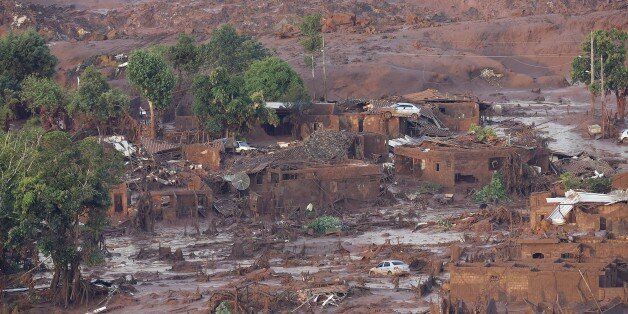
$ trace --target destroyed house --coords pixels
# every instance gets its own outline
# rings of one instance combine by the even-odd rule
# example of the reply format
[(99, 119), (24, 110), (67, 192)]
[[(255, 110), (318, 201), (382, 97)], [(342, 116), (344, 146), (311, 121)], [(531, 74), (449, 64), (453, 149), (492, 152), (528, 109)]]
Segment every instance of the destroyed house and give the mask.
[(162, 125), (163, 129), (163, 137), (167, 142), (185, 144), (204, 142), (209, 140), (210, 138), (201, 126), (197, 116), (175, 116), (173, 123), (165, 123)]
[(565, 193), (565, 197), (554, 197), (550, 192), (533, 194), (530, 198), (530, 221), (532, 230), (543, 230), (556, 229), (595, 232), (602, 231), (609, 232), (619, 235), (628, 235), (628, 197), (625, 192), (618, 191), (614, 194), (602, 194), (581, 192), (570, 190)]
[(438, 120), (442, 122), (443, 126), (453, 131), (468, 131), (471, 125), (480, 125), (481, 118), (480, 115), (480, 104), (474, 101), (464, 100), (436, 99), (431, 100), (426, 100), (422, 106), (433, 109), (432, 111)]
[(162, 220), (171, 222), (178, 219), (202, 217), (212, 203), (212, 191), (208, 188), (193, 189), (173, 187), (155, 190), (149, 192), (155, 215), (157, 220)]
[(111, 205), (108, 210), (107, 214), (110, 219), (112, 224), (116, 224), (120, 222), (128, 220), (131, 216), (130, 206), (129, 201), (130, 201), (128, 188), (127, 183), (121, 183), (110, 190)]
[(591, 302), (594, 307), (596, 302), (608, 301), (618, 298), (625, 301), (626, 295), (627, 270), (625, 262), (618, 261), (614, 262), (578, 263), (535, 263), (509, 262), (490, 265), (483, 263), (474, 263), (454, 265), (450, 267), (451, 276), (450, 285), (450, 298), (453, 304), (463, 303), (467, 309), (472, 309), (476, 301), (486, 305), (489, 301), (508, 302), (510, 306), (518, 302), (522, 304), (530, 302), (536, 304), (543, 303), (556, 304), (557, 301), (564, 306), (570, 303), (580, 303)]
[(335, 103), (313, 103), (303, 108), (301, 112), (300, 112), (295, 119), (299, 122), (293, 126), (296, 128), (295, 135), (297, 139), (305, 139), (313, 133), (322, 130), (340, 131), (340, 122), (339, 118), (335, 113)]
[(251, 178), (250, 193), (250, 210), (258, 214), (289, 214), (299, 210), (305, 210), (310, 203), (317, 209), (339, 206), (351, 206), (375, 199), (379, 196), (380, 184), (383, 169), (378, 165), (367, 164), (359, 161), (349, 161), (341, 164), (327, 164), (303, 162), (274, 164), (258, 168), (254, 173), (250, 173)]
[(524, 148), (509, 146), (496, 146), (473, 143), (469, 145), (462, 145), (446, 142), (442, 142), (431, 140), (427, 140), (417, 145), (407, 145), (395, 147), (395, 169), (398, 174), (412, 176), (422, 180), (433, 182), (443, 186), (446, 190), (479, 188), (488, 184), (491, 180), (493, 173), (500, 172), (508, 189), (512, 188), (508, 182), (520, 182), (523, 164), (529, 161), (531, 153)]
[(520, 245), (521, 260), (533, 260), (553, 262), (559, 259), (565, 260), (594, 261), (612, 260), (628, 256), (628, 240), (624, 239), (608, 239), (600, 237), (574, 237), (572, 241), (565, 239), (552, 238), (532, 239), (521, 239), (516, 242)]

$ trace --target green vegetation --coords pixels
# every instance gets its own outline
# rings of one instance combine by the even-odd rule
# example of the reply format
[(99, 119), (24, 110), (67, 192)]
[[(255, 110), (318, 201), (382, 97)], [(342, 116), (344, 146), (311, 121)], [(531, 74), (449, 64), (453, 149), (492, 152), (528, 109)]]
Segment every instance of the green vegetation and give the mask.
[(436, 194), (440, 193), (443, 189), (443, 186), (437, 183), (433, 182), (425, 181), (419, 188), (418, 193), (423, 194)]
[(142, 50), (139, 50), (132, 53), (129, 58), (129, 62), (127, 72), (127, 77), (130, 83), (138, 89), (142, 95), (148, 100), (150, 115), (150, 133), (151, 137), (155, 137), (156, 133), (156, 116), (157, 112), (166, 108), (172, 101), (172, 94), (176, 79), (163, 57), (156, 53)]
[(94, 125), (98, 130), (100, 135), (102, 135), (101, 131), (102, 127), (123, 116), (124, 113), (128, 111), (130, 101), (129, 98), (117, 89), (111, 89), (105, 77), (97, 70), (91, 66), (86, 68), (80, 77), (80, 84), (78, 88), (72, 96), (72, 100), (68, 106), (68, 112), (71, 114), (79, 114), (84, 117)]
[(239, 75), (230, 75), (226, 69), (218, 68), (210, 74), (197, 77), (193, 84), (195, 100), (193, 108), (194, 113), (201, 118), (207, 131), (213, 135), (236, 136), (247, 131), (254, 123), (269, 123), (274, 125), (278, 124), (278, 119), (274, 111), (267, 109), (261, 93), (247, 94), (244, 89), (243, 77)]
[(51, 78), (42, 78), (34, 76), (30, 76), (23, 81), (20, 96), (21, 100), (26, 104), (31, 113), (40, 115), (41, 121), (46, 129), (63, 129), (58, 123), (59, 119), (62, 119), (66, 114), (67, 96), (65, 91)]
[(332, 216), (322, 216), (309, 223), (307, 226), (308, 229), (312, 229), (319, 234), (323, 234), (327, 232), (340, 230), (342, 226), (342, 222), (339, 218)]
[[(571, 77), (574, 83), (583, 83), (587, 85), (591, 93), (599, 96), (601, 87), (600, 85), (602, 62), (604, 70), (604, 93), (614, 93), (617, 99), (617, 105), (619, 118), (623, 120), (625, 113), (626, 97), (628, 93), (628, 67), (626, 64), (626, 47), (628, 39), (628, 32), (616, 29), (609, 30), (596, 30), (583, 41), (582, 46), (582, 54), (573, 60), (571, 70)], [(594, 82), (591, 82), (591, 59), (590, 55), (591, 43), (591, 36), (593, 36), (594, 68)]]
[(19, 95), (23, 81), (30, 76), (48, 78), (54, 75), (57, 59), (51, 53), (43, 38), (34, 30), (29, 30), (19, 34), (9, 33), (7, 36), (0, 39), (0, 129), (7, 131), (10, 122), (17, 118), (22, 118), (27, 116), (29, 112), (22, 104)]
[(315, 55), (319, 53), (323, 47), (322, 26), (322, 14), (311, 14), (303, 17), (301, 22), (299, 25), (300, 30), (303, 37), (299, 42), (302, 46), (307, 56), (304, 59), (306, 65), (311, 69), (312, 79), (315, 79)]
[(484, 127), (473, 124), (472, 124), (469, 129), (469, 133), (474, 134), (475, 134), (477, 142), (488, 142), (496, 139), (497, 137), (495, 130), (489, 127)]
[(450, 230), (452, 228), (453, 224), (451, 221), (445, 219), (441, 219), (436, 222), (436, 223), (438, 226), (442, 228), (446, 231)]
[(482, 188), (474, 194), (474, 201), (478, 203), (488, 204), (489, 203), (500, 203), (508, 200), (509, 198), (500, 173), (494, 172), (490, 183)]
[(269, 52), (260, 42), (249, 36), (243, 35), (239, 35), (235, 29), (229, 25), (223, 25), (213, 32), (210, 40), (208, 44), (205, 48), (204, 58), (212, 68), (223, 67), (228, 73), (235, 74), (240, 74), (247, 70), (250, 64), (257, 60), (261, 60), (269, 56)]
[[(50, 288), (56, 299), (67, 304), (77, 302), (83, 288), (79, 267), (81, 263), (100, 255), (101, 234), (106, 222), (106, 211), (110, 203), (109, 191), (112, 185), (117, 183), (123, 166), (122, 159), (115, 150), (106, 150), (96, 139), (90, 138), (74, 142), (68, 133), (57, 131), (45, 133), (39, 130), (26, 130), (21, 133), (3, 135), (0, 155), (4, 165), (7, 160), (10, 168), (1, 168), (3, 177), (9, 176), (9, 186), (2, 190), (2, 207), (0, 213), (2, 224), (0, 237), (2, 241), (1, 246), (9, 249), (2, 251), (3, 262), (7, 257), (12, 269), (30, 266), (34, 255), (22, 255), (33, 249), (32, 244), (36, 242), (38, 250), (46, 256), (50, 256), (54, 264), (54, 273)], [(80, 225), (81, 216), (88, 218), (84, 225)], [(15, 169), (10, 165), (19, 165)]]
[(594, 178), (579, 178), (568, 172), (566, 172), (560, 175), (560, 179), (566, 190), (582, 190), (594, 193), (609, 193), (612, 189), (612, 180), (606, 177)]
[(306, 87), (304, 85), (303, 81), (288, 63), (276, 57), (270, 57), (265, 59), (253, 62), (245, 73), (244, 80), (245, 90), (250, 94), (257, 92), (261, 92), (266, 100), (294, 102), (305, 100), (309, 98)]

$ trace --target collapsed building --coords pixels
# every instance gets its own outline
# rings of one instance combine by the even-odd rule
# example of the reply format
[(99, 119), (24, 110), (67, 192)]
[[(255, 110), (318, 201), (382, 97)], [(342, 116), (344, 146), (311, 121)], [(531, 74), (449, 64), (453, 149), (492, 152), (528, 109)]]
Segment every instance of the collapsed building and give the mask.
[[(380, 194), (380, 182), (382, 175), (382, 165), (371, 164), (359, 159), (365, 159), (365, 148), (373, 145), (364, 145), (364, 136), (348, 132), (316, 131), (302, 145), (268, 154), (246, 157), (234, 163), (230, 170), (230, 181), (244, 173), (250, 182), (241, 190), (247, 190), (249, 209), (252, 214), (271, 215), (292, 214), (300, 210), (302, 214), (306, 208), (327, 209), (352, 207), (377, 198)], [(385, 140), (379, 139), (374, 147), (385, 147)]]
[(449, 286), (450, 292), (450, 301), (454, 304), (463, 304), (461, 308), (472, 309), (479, 303), (483, 305), (491, 302), (507, 302), (511, 308), (517, 303), (524, 305), (531, 303), (535, 305), (549, 304), (551, 308), (567, 309), (570, 304), (584, 304), (588, 303), (594, 307), (601, 302), (610, 302), (617, 297), (621, 300), (626, 300), (626, 284), (628, 269), (623, 261), (576, 263), (571, 262), (547, 263), (519, 262), (504, 262), (496, 265), (481, 263), (455, 265), (450, 268), (451, 278)]
[(618, 235), (628, 235), (628, 227), (626, 221), (628, 217), (628, 195), (620, 190), (613, 194), (602, 194), (581, 192), (570, 190), (565, 193), (565, 197), (556, 197), (556, 193), (548, 192), (541, 192), (532, 194), (529, 199), (530, 211), (530, 223), (532, 230), (541, 230), (558, 229), (570, 231), (577, 230), (595, 232), (602, 231), (611, 232)]
[(547, 171), (546, 165), (540, 161), (547, 158), (546, 153), (536, 148), (532, 148), (504, 145), (490, 145), (481, 143), (469, 142), (463, 143), (451, 141), (441, 141), (433, 139), (426, 139), (417, 144), (399, 146), (395, 148), (395, 167), (397, 174), (411, 176), (420, 180), (428, 181), (439, 184), (447, 190), (457, 190), (461, 191), (478, 188), (487, 185), (495, 172), (501, 173), (507, 188), (510, 192), (521, 185), (522, 179), (529, 168), (523, 165), (540, 165), (540, 172)]

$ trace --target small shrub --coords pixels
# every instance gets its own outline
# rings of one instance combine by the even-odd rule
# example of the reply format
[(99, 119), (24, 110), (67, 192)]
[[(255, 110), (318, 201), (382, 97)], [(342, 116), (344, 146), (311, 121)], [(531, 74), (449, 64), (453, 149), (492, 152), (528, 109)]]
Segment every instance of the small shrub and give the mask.
[(469, 133), (477, 135), (476, 136), (476, 140), (480, 142), (490, 141), (495, 139), (497, 138), (497, 134), (494, 129), (493, 129), (489, 127), (484, 127), (473, 124), (472, 124), (469, 129)]
[(612, 189), (612, 180), (609, 178), (605, 177), (602, 177), (598, 178), (589, 178), (585, 180), (584, 185), (586, 186), (586, 190), (593, 193), (609, 193)]
[(231, 306), (228, 301), (223, 301), (216, 307), (215, 312), (217, 314), (230, 314), (232, 313)]
[(560, 175), (560, 179), (566, 190), (575, 189), (582, 189), (583, 187), (583, 183), (581, 179), (575, 176), (571, 173), (570, 172), (566, 172)]
[(436, 194), (440, 193), (443, 189), (442, 185), (441, 185), (437, 183), (427, 181), (419, 187), (418, 192), (421, 194)]
[(331, 231), (340, 230), (342, 225), (341, 221), (339, 218), (332, 216), (321, 216), (313, 221), (307, 225), (307, 227), (313, 229), (316, 233), (321, 234)]
[(443, 228), (447, 231), (450, 230), (453, 225), (451, 221), (443, 219), (439, 220), (438, 219), (437, 224), (438, 226)]
[(503, 180), (500, 174), (496, 172), (493, 175), (490, 183), (478, 191), (474, 195), (474, 200), (478, 203), (499, 203), (505, 201), (509, 199), (507, 193), (506, 189), (503, 183)]

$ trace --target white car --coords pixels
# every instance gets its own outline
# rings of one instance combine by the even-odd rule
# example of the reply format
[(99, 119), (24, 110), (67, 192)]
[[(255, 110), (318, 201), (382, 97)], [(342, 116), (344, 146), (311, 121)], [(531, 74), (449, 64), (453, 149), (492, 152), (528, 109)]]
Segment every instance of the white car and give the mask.
[(378, 266), (370, 269), (369, 272), (370, 275), (399, 275), (406, 274), (410, 272), (409, 265), (401, 261), (397, 260), (390, 260), (381, 262)]
[(390, 107), (383, 109), (385, 118), (389, 119), (393, 116), (404, 117), (409, 117), (415, 120), (417, 120), (421, 114), (421, 108), (411, 103), (397, 103)]
[(241, 152), (256, 150), (256, 148), (250, 146), (247, 142), (243, 141), (236, 141), (235, 144), (235, 152), (238, 153), (243, 153)]

